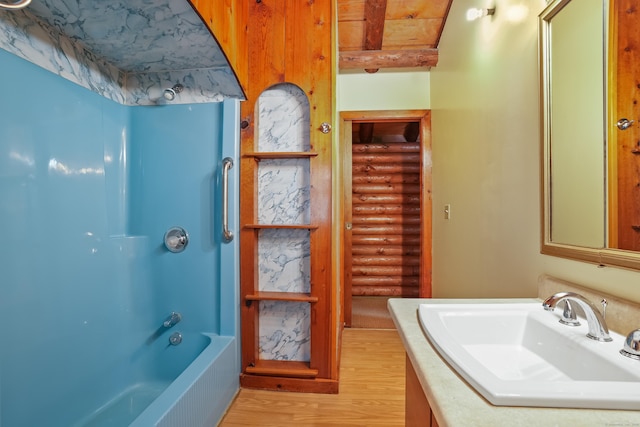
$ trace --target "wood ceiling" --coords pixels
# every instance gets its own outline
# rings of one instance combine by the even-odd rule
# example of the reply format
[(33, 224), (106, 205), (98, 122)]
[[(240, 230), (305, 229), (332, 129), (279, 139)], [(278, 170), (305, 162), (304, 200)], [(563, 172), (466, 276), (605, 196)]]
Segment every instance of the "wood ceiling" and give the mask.
[(438, 44), (452, 0), (338, 0), (338, 23), (339, 69), (363, 69), (369, 72), (375, 72), (381, 68), (413, 68), (418, 67), (429, 68), (436, 65), (438, 60)]

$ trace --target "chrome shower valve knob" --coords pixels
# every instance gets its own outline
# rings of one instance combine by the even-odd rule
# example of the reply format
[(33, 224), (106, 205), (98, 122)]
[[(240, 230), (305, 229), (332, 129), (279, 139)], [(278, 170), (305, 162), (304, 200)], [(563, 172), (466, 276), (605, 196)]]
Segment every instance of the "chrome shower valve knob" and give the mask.
[(164, 244), (167, 250), (173, 253), (179, 253), (185, 250), (189, 242), (189, 236), (185, 229), (178, 227), (172, 227), (165, 233), (164, 238)]

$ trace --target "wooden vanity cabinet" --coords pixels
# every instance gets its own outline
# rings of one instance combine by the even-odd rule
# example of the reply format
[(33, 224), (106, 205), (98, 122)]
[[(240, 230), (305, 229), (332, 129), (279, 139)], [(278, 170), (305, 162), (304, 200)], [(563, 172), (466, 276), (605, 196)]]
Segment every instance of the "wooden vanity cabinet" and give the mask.
[(405, 427), (438, 427), (438, 424), (432, 411), (409, 357), (406, 355), (406, 374), (405, 397)]

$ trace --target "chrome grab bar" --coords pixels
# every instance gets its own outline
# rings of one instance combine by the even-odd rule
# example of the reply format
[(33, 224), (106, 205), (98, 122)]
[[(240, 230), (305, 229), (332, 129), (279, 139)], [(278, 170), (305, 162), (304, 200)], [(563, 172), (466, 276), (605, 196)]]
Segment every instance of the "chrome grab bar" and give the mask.
[(229, 207), (228, 194), (228, 172), (233, 166), (233, 159), (229, 157), (223, 158), (223, 168), (222, 181), (223, 193), (222, 208), (223, 210), (222, 214), (223, 236), (224, 241), (228, 243), (232, 241), (234, 236), (232, 232), (228, 229), (228, 211)]
[(8, 3), (0, 2), (0, 9), (4, 9), (15, 10), (24, 8), (30, 4), (32, 0), (23, 0), (13, 3)]

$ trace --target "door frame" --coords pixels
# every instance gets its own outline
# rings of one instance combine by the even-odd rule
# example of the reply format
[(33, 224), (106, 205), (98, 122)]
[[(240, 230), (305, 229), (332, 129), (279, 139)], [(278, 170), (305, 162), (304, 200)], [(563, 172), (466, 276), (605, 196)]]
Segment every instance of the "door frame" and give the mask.
[[(424, 298), (430, 298), (432, 294), (432, 174), (431, 127), (431, 110), (382, 110), (380, 111), (344, 111), (340, 113), (340, 143), (339, 152), (342, 170), (340, 194), (342, 201), (340, 244), (341, 252), (341, 260), (345, 260), (345, 247), (351, 248), (351, 234), (345, 225), (351, 222), (352, 208), (351, 194), (352, 190), (352, 124), (366, 122), (420, 122), (420, 156), (421, 160), (420, 175), (421, 199), (421, 261), (419, 297)], [(351, 280), (351, 263), (342, 262), (340, 301), (342, 302), (341, 319), (345, 326), (351, 326), (352, 297)]]

